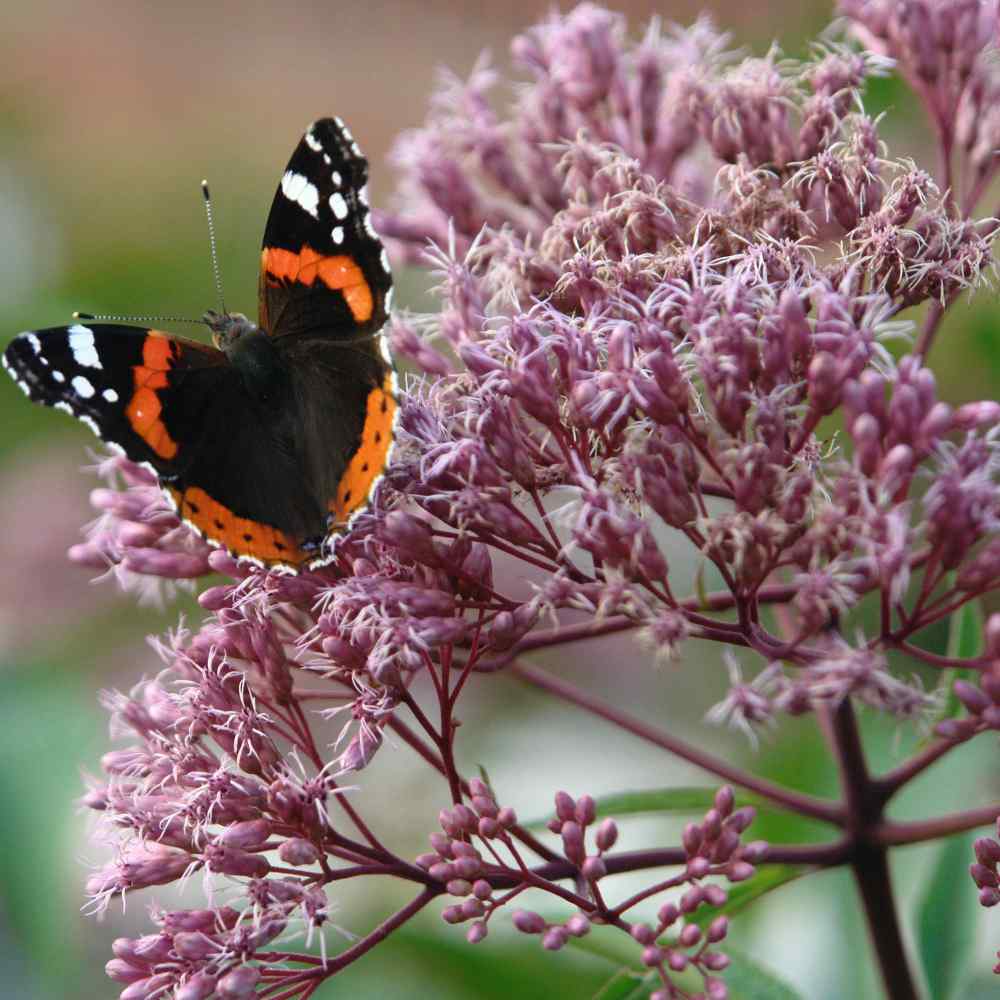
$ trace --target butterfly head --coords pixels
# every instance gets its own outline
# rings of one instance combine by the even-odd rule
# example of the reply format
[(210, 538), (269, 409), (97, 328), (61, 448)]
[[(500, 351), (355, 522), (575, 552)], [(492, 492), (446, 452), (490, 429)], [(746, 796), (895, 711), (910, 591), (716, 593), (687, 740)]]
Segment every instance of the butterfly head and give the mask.
[(239, 339), (251, 334), (259, 333), (259, 327), (243, 314), (239, 313), (220, 312), (210, 309), (204, 313), (203, 321), (212, 331), (213, 342), (217, 348), (229, 354), (231, 350)]

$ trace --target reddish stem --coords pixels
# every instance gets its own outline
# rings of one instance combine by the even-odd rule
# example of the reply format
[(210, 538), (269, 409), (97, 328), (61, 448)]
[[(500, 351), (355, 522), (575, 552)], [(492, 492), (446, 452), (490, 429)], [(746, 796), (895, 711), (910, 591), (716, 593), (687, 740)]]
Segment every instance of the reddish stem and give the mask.
[(523, 663), (517, 663), (512, 666), (512, 672), (521, 679), (608, 721), (621, 728), (741, 787), (747, 788), (789, 810), (834, 824), (840, 824), (843, 819), (842, 806), (793, 791), (732, 766), (725, 761), (707, 753), (610, 705), (543, 671)]

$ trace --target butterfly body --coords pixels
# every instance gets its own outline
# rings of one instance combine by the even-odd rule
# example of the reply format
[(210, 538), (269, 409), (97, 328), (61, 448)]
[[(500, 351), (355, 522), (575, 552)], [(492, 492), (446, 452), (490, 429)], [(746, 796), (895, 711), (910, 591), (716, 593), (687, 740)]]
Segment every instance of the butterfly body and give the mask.
[(205, 313), (215, 346), (145, 328), (85, 322), (22, 334), (8, 346), (2, 362), (32, 400), (70, 412), (131, 459), (152, 468), (179, 515), (209, 541), (261, 566), (292, 572), (323, 565), (332, 559), (332, 541), (368, 503), (389, 459), (397, 410), (395, 374), (381, 332), (388, 313), (392, 284), (383, 248), (370, 224), (365, 187), (368, 165), (338, 118), (314, 122), (296, 148), (275, 195), (263, 242), (258, 324), (239, 313)]

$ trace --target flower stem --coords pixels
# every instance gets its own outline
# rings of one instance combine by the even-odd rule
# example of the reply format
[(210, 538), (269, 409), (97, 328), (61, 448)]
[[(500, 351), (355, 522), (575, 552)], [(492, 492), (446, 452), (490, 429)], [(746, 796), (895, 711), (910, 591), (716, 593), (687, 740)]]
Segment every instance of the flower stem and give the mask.
[(891, 881), (887, 847), (878, 841), (876, 832), (881, 821), (884, 801), (877, 786), (870, 778), (856, 717), (850, 699), (845, 699), (829, 714), (827, 731), (838, 761), (847, 809), (847, 830), (851, 843), (851, 868), (861, 896), (870, 935), (887, 995), (892, 1000), (917, 1000), (918, 995), (903, 943)]
[(522, 680), (607, 720), (623, 729), (739, 786), (751, 790), (791, 811), (838, 825), (843, 821), (843, 811), (839, 805), (793, 791), (744, 771), (624, 712), (543, 671), (524, 663), (517, 662), (512, 665), (512, 672)]

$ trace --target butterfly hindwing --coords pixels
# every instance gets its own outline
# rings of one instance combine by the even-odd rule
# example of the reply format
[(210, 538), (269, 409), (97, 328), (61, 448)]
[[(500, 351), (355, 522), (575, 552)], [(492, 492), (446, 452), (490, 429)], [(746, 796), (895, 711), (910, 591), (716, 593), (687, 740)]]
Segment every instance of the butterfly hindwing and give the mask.
[(263, 240), (260, 282), (260, 326), (276, 337), (304, 333), (340, 340), (377, 333), (385, 323), (390, 305), (392, 282), (387, 256), (371, 223), (367, 191), (368, 163), (341, 119), (325, 118), (312, 124), (297, 146), (283, 174), (270, 211)]

